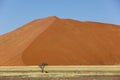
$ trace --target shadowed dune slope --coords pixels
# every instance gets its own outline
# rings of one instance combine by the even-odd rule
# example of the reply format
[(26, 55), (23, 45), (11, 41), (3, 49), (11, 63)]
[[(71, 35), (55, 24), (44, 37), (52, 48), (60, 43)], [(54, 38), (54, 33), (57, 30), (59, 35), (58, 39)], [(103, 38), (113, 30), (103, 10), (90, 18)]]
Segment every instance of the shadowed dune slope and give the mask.
[(0, 37), (0, 65), (37, 65), (44, 62), (48, 63), (50, 65), (113, 65), (120, 64), (120, 48), (119, 50), (120, 44), (120, 26), (109, 24), (93, 22), (82, 22), (74, 20), (68, 19), (61, 19), (54, 16), (46, 18), (35, 20), (13, 31), (8, 33), (1, 36)]

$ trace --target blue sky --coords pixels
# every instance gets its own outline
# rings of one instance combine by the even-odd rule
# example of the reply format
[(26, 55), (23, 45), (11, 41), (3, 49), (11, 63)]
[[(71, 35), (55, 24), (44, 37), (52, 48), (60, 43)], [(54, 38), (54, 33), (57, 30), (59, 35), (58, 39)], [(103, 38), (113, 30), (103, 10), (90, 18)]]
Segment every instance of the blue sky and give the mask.
[(3, 34), (13, 30), (31, 21), (39, 18), (43, 18), (49, 16), (57, 16), (61, 18), (70, 18), (82, 21), (93, 21), (107, 23), (117, 24), (120, 25), (120, 0), (0, 0), (0, 34)]

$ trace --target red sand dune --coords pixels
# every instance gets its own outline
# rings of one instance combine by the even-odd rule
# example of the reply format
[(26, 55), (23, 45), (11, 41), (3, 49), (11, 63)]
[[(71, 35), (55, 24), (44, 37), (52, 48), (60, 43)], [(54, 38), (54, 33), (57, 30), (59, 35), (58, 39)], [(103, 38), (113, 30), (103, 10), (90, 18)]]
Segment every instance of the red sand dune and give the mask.
[(74, 20), (68, 19), (61, 19), (54, 16), (52, 17), (45, 18), (43, 19), (39, 19), (31, 22), (13, 31), (8, 33), (1, 36), (0, 37), (0, 65), (6, 66), (9, 65), (35, 65), (44, 62), (48, 63), (50, 65), (113, 65), (120, 64), (120, 26), (109, 24), (93, 22), (82, 22)]

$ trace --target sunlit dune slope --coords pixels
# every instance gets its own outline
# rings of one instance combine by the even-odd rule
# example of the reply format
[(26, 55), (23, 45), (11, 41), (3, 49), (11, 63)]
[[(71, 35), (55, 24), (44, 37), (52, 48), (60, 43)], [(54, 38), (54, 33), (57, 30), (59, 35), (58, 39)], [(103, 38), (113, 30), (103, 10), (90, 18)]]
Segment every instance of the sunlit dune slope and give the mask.
[(0, 65), (37, 65), (44, 62), (48, 63), (50, 65), (106, 65), (110, 64), (111, 65), (120, 64), (120, 48), (119, 50), (120, 45), (119, 40), (120, 42), (120, 26), (109, 24), (93, 22), (82, 22), (74, 20), (68, 19), (61, 19), (54, 16), (50, 17), (36, 20), (29, 23), (13, 31), (8, 33), (1, 36), (0, 37)]

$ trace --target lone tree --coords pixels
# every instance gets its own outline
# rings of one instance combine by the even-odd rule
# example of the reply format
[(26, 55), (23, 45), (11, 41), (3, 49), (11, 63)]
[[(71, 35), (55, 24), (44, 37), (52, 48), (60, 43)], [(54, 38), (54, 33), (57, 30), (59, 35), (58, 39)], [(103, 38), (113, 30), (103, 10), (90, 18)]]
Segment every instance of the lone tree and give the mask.
[(38, 66), (41, 68), (41, 72), (44, 73), (44, 72), (47, 73), (49, 72), (45, 71), (45, 66), (49, 65), (47, 63), (43, 63)]

